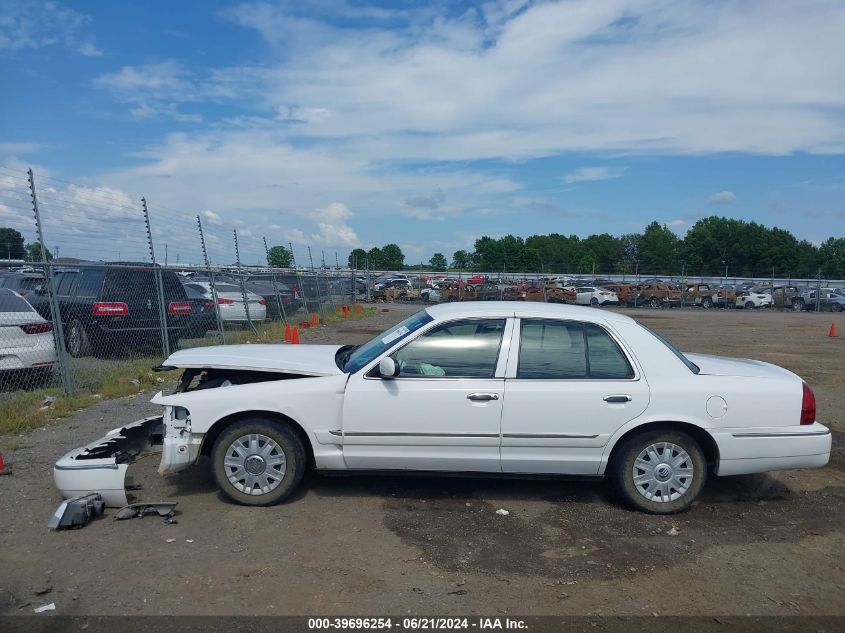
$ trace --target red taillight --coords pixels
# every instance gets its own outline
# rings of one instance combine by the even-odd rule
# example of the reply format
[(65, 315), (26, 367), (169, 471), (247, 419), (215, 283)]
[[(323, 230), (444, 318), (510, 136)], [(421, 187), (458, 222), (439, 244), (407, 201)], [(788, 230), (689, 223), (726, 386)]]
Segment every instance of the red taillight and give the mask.
[(168, 314), (174, 316), (180, 315), (191, 314), (192, 310), (191, 302), (170, 302), (168, 306)]
[(96, 316), (124, 316), (129, 314), (128, 306), (124, 303), (120, 302), (95, 302), (92, 307), (91, 315)]
[(802, 382), (803, 392), (800, 422), (801, 425), (810, 425), (815, 422), (816, 414), (816, 401), (815, 396), (812, 390), (806, 382)]
[(222, 298), (218, 298), (218, 304), (221, 305), (231, 305), (235, 303), (236, 302), (232, 299)]
[(25, 334), (40, 334), (52, 331), (52, 324), (48, 322), (44, 323), (38, 323), (24, 324), (19, 326)]
[(262, 298), (258, 300), (259, 305), (266, 305), (266, 300), (263, 298)]

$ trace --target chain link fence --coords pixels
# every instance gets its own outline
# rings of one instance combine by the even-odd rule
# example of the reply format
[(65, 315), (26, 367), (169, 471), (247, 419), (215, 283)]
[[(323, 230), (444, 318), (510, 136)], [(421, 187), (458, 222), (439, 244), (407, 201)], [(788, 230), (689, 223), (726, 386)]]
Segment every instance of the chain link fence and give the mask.
[[(14, 261), (11, 244), (0, 244), (6, 251), (6, 271), (0, 271), (0, 395), (26, 390), (83, 391), (107, 395), (115, 380), (137, 384), (157, 380), (149, 370), (177, 349), (207, 345), (282, 341), (286, 325), (300, 326), (335, 315), (341, 306), (360, 301), (414, 301), (430, 303), (475, 300), (511, 300), (581, 303), (581, 287), (604, 293), (612, 287), (620, 303), (635, 306), (691, 305), (735, 307), (737, 279), (675, 279), (676, 286), (656, 280), (618, 276), (603, 278), (518, 274), (450, 273), (378, 273), (368, 270), (343, 270), (314, 267), (309, 247), (307, 266), (271, 267), (267, 240), (244, 229), (226, 230), (217, 216), (209, 210), (198, 214), (165, 207), (142, 198), (133, 200), (119, 190), (76, 183), (0, 168), (0, 223), (28, 237), (27, 261)], [(828, 306), (825, 288), (837, 282), (819, 279), (798, 281), (774, 276), (754, 283), (769, 287), (778, 306), (777, 289), (782, 288), (780, 307), (792, 307), (796, 296), (817, 311)], [(687, 286), (705, 285), (691, 293)]]

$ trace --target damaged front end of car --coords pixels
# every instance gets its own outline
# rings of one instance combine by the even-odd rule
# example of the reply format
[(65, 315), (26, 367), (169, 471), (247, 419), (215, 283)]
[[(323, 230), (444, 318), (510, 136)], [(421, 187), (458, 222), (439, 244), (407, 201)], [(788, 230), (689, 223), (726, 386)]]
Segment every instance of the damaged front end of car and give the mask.
[(139, 488), (129, 472), (130, 466), (139, 456), (146, 453), (161, 453), (161, 460), (157, 471), (162, 475), (172, 475), (188, 468), (197, 462), (202, 450), (208, 424), (199, 433), (192, 426), (190, 408), (208, 400), (202, 392), (255, 383), (305, 378), (308, 374), (285, 371), (265, 371), (250, 368), (210, 367), (180, 367), (168, 364), (156, 367), (157, 371), (184, 369), (175, 390), (159, 391), (150, 401), (163, 407), (163, 414), (142, 419), (112, 430), (100, 439), (69, 452), (56, 462), (54, 469), (54, 480), (57, 488), (66, 499), (92, 493), (100, 493), (107, 507), (123, 507), (137, 500), (136, 492)]

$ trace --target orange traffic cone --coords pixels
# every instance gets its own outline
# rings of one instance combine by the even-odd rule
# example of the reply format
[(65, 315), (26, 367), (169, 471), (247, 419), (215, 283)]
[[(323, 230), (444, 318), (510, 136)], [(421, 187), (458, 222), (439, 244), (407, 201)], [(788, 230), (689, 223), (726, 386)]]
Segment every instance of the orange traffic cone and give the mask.
[(836, 325), (835, 323), (832, 323), (830, 327), (828, 336), (831, 337), (837, 337), (838, 335)]
[(292, 331), (292, 338), (291, 343), (294, 344), (298, 344), (300, 343), (299, 336), (299, 332), (297, 327), (294, 327)]
[(344, 312), (343, 316), (345, 317), (349, 317), (350, 315), (350, 313), (349, 306), (345, 305), (343, 307), (343, 312)]
[(310, 325), (313, 327), (317, 326), (319, 322), (318, 316), (316, 312), (312, 312), (311, 317)]
[(284, 338), (284, 342), (291, 342), (292, 338), (291, 328), (290, 324), (286, 324), (285, 327)]
[(3, 457), (2, 452), (0, 452), (0, 475), (10, 475), (11, 473), (11, 468), (6, 468)]

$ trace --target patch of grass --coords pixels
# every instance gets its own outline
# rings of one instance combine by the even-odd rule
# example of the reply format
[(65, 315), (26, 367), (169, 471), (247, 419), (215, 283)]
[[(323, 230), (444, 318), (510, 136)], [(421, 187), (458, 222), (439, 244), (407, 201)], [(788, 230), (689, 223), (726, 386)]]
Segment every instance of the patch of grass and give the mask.
[[(138, 358), (126, 360), (119, 365), (100, 369), (77, 370), (73, 375), (75, 392), (68, 396), (61, 389), (53, 387), (8, 393), (0, 396), (0, 434), (19, 433), (46, 425), (57, 419), (63, 418), (102, 399), (110, 399), (135, 394), (139, 392), (161, 388), (177, 379), (178, 372), (152, 372), (151, 367), (155, 365), (158, 359), (152, 358)], [(48, 397), (54, 398), (51, 406), (44, 408), (43, 404)]]

